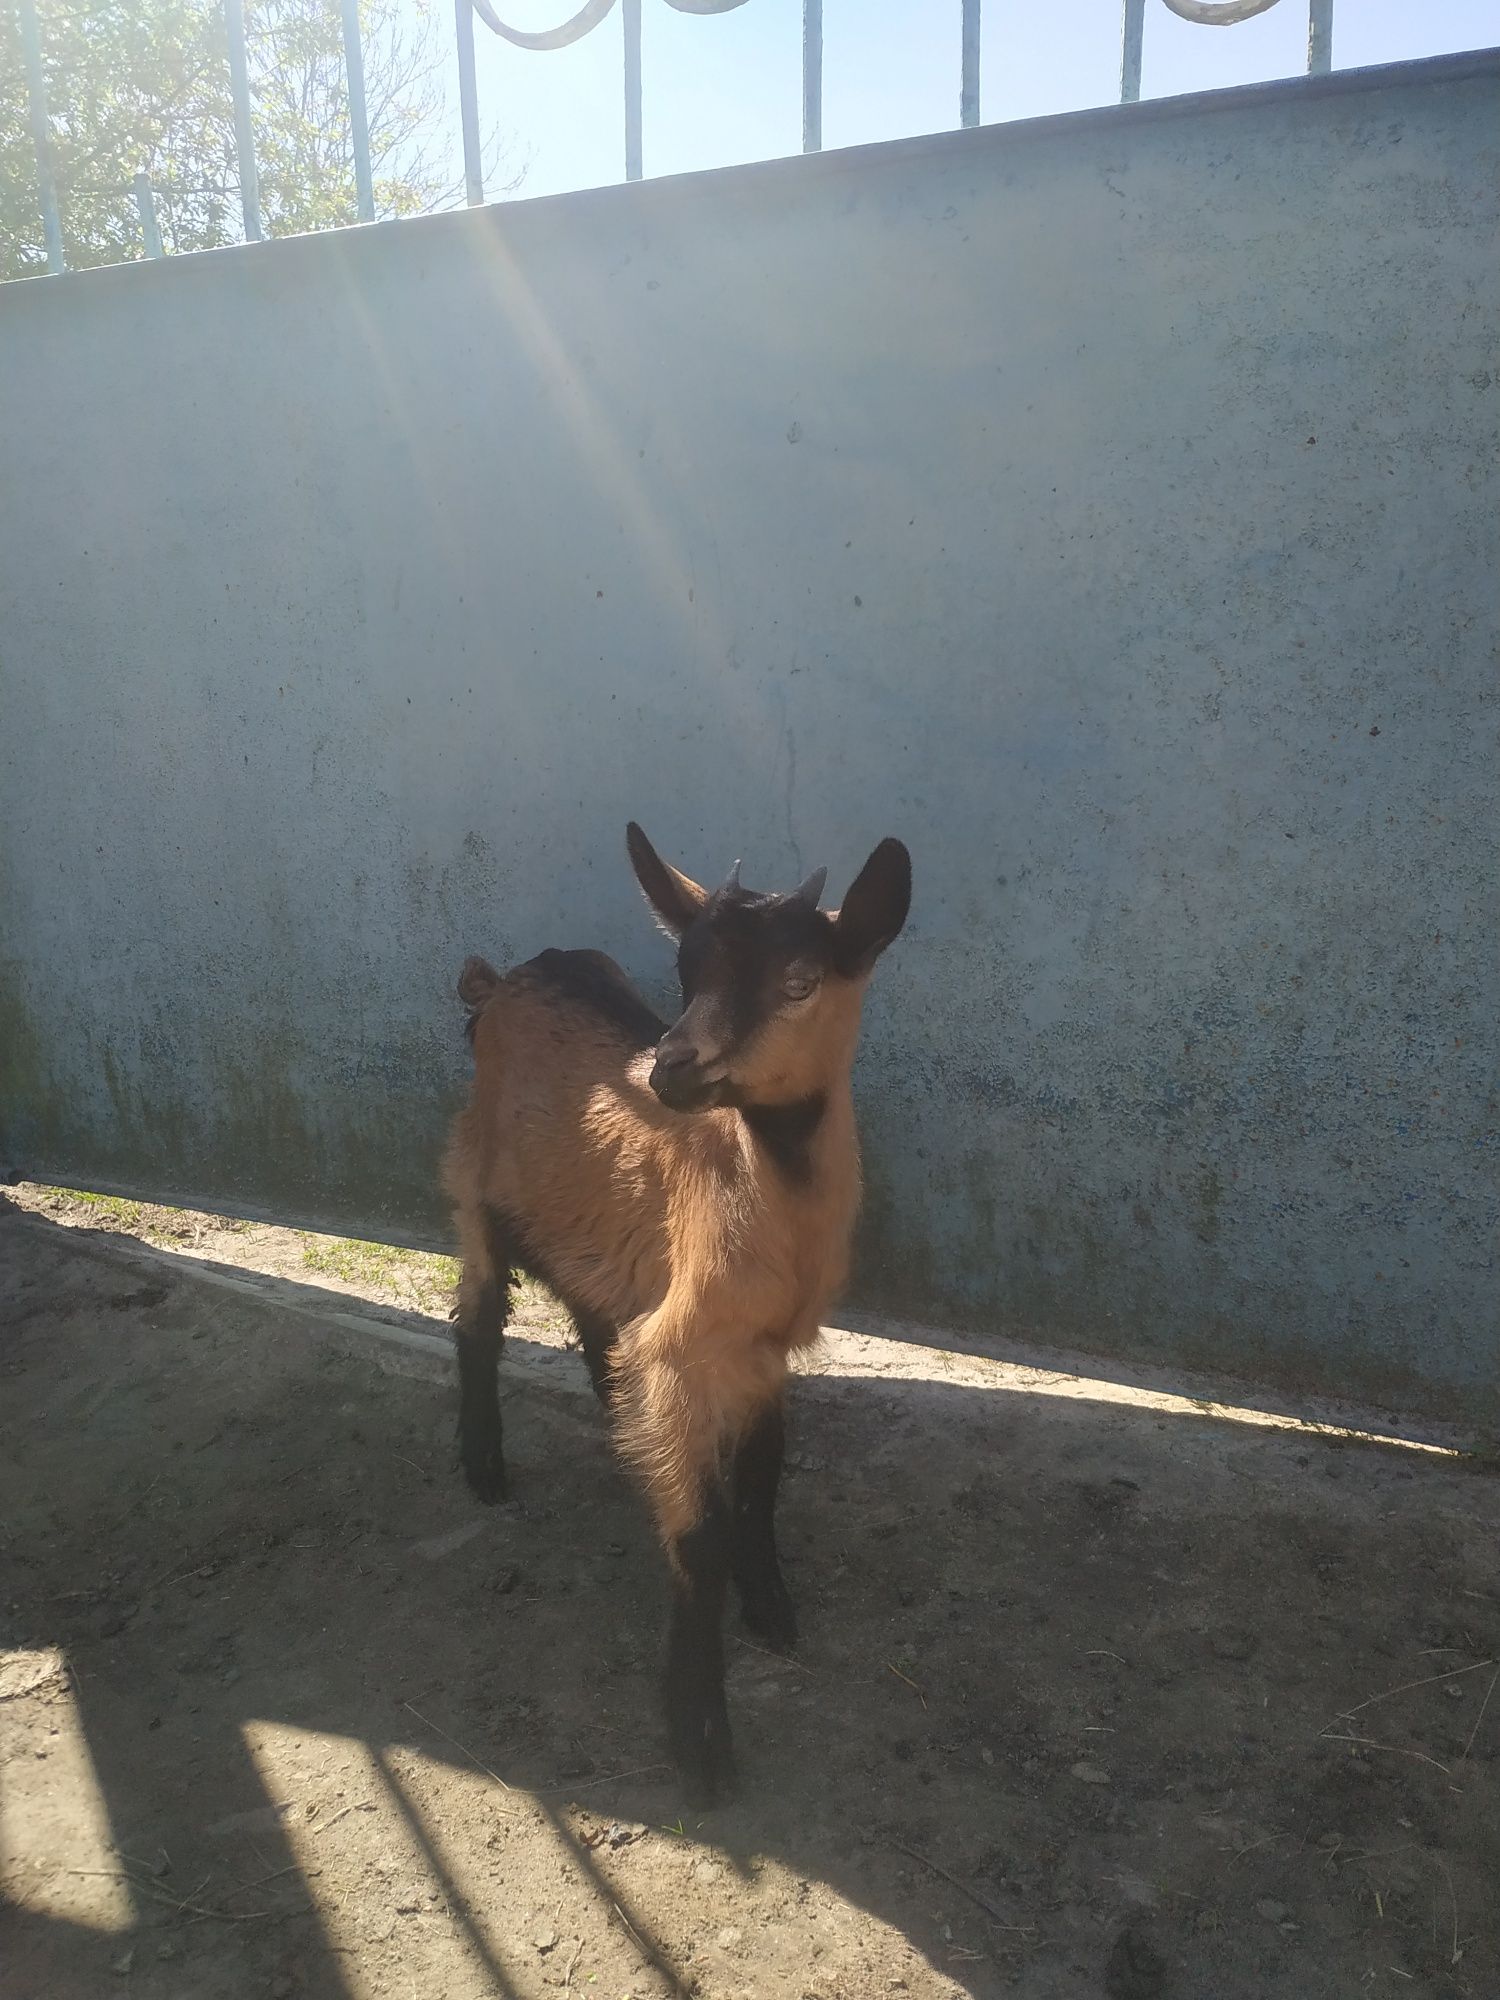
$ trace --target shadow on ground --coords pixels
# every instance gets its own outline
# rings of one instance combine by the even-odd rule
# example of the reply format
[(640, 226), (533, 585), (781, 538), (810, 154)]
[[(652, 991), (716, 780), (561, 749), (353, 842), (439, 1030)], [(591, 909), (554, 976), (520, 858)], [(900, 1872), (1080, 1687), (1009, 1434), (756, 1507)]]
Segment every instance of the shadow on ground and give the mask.
[(733, 1646), (743, 1796), (702, 1821), (685, 1818), (662, 1757), (653, 1695), (664, 1595), (659, 1559), (590, 1402), (528, 1387), (506, 1409), (517, 1506), (476, 1510), (454, 1473), (450, 1395), (312, 1338), (306, 1318), (202, 1285), (191, 1270), (85, 1255), (75, 1232), (0, 1212), (0, 1524), (5, 1570), (0, 1697), (0, 1925), (7, 2000), (229, 2000), (229, 1996), (725, 1996), (725, 2000), (866, 2000), (873, 1995), (1202, 1996), (1238, 2000), (1388, 1993), (1455, 2000), (1500, 1992), (1500, 1925), (1494, 1892), (1500, 1797), (1500, 1592), (1495, 1575), (1500, 1489), (1451, 1459), (1016, 1392), (820, 1376), (798, 1383), (784, 1539), (808, 1638), (795, 1664)]

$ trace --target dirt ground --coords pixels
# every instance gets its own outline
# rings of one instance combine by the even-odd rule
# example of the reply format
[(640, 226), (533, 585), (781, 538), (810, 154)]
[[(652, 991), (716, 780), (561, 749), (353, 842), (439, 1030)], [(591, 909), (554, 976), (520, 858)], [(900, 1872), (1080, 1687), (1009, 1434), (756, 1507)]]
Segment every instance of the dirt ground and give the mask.
[(661, 1563), (556, 1319), (537, 1299), (510, 1350), (507, 1443), (518, 1502), (478, 1509), (457, 1477), (438, 1265), (205, 1218), (162, 1218), (22, 1189), (0, 1205), (0, 1985), (4, 2000), (233, 2000), (261, 1996), (770, 2000), (1023, 1994), (1030, 2000), (1321, 2000), (1322, 1995), (1496, 2000), (1500, 1975), (1500, 1484), (1462, 1458), (1251, 1422), (1229, 1412), (880, 1341), (838, 1339), (796, 1389), (782, 1537), (806, 1635), (795, 1663), (730, 1645), (742, 1793), (711, 1816), (685, 1818), (663, 1756), (654, 1694), (665, 1594)]

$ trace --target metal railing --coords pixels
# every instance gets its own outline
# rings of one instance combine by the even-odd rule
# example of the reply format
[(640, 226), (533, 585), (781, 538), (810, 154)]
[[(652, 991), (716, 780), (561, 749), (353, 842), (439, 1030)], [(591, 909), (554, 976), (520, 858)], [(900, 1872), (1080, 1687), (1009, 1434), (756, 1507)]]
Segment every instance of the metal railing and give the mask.
[[(475, 94), (472, 17), (476, 12), (491, 30), (513, 46), (542, 52), (567, 47), (599, 27), (613, 10), (615, 0), (586, 0), (576, 13), (555, 29), (538, 33), (515, 30), (498, 17), (492, 0), (455, 0), (460, 26), (460, 70), (470, 94)], [(642, 179), (642, 95), (640, 53), (641, 0), (621, 0), (624, 29), (625, 180)], [(823, 0), (803, 0), (802, 72), (803, 152), (822, 150)], [(973, 128), (981, 124), (980, 65), (982, 0), (961, 0), (959, 125)], [(1121, 39), (1120, 103), (1138, 102), (1140, 95), (1146, 0), (1123, 0)], [(1280, 0), (1161, 0), (1178, 17), (1198, 25), (1231, 26), (1268, 11)], [(1331, 71), (1333, 0), (1309, 0), (1308, 74)], [(675, 11), (698, 15), (725, 14), (745, 4), (745, 0), (664, 0)], [(483, 200), (476, 122), (472, 144), (465, 125), (466, 163), (471, 202)]]
[[(613, 11), (617, 0), (586, 0), (570, 17), (552, 30), (521, 31), (503, 21), (491, 0), (454, 0), (465, 196), (471, 206), (485, 201), (473, 18), (512, 46), (542, 54), (569, 46), (600, 27)], [(64, 242), (53, 167), (42, 48), (35, 0), (20, 0), (20, 22), (47, 261), (51, 273), (65, 270)], [(244, 0), (223, 0), (245, 240), (257, 243), (263, 235), (245, 34)], [(375, 211), (358, 0), (341, 0), (344, 56), (358, 220), (373, 223)], [(624, 177), (637, 182), (644, 174), (641, 32), (642, 0), (620, 0), (623, 33)], [(802, 0), (802, 150), (810, 154), (822, 150), (823, 54), (823, 0)], [(958, 0), (961, 11), (958, 123), (968, 129), (981, 123), (980, 70), (982, 0)], [(1147, 0), (1123, 0), (1119, 92), (1122, 105), (1140, 101)], [(1232, 26), (1272, 9), (1280, 0), (1160, 0), (1172, 14), (1197, 25)], [(1332, 69), (1333, 0), (1308, 0), (1307, 73), (1324, 75)], [(161, 257), (163, 248), (150, 178), (140, 173), (133, 184), (145, 256)], [(680, 13), (705, 16), (729, 13), (747, 0), (664, 0)]]

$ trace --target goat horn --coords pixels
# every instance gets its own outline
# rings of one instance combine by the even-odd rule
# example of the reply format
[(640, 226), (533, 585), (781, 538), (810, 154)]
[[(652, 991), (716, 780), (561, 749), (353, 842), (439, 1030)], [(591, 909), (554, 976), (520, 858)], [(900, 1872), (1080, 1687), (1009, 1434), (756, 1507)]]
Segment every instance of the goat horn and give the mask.
[(739, 892), (741, 887), (740, 880), (741, 860), (737, 859), (733, 865), (723, 886), (724, 892), (733, 893)]
[(792, 900), (802, 901), (814, 908), (818, 906), (825, 884), (828, 871), (826, 867), (820, 867), (812, 872), (793, 894)]

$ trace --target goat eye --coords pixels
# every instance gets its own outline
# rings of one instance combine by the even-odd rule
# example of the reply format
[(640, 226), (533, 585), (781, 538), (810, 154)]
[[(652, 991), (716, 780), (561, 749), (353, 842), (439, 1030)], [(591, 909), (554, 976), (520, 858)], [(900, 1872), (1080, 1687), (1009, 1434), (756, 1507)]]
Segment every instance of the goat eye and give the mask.
[(816, 978), (804, 975), (792, 975), (783, 982), (783, 992), (788, 1000), (799, 1001), (809, 998), (816, 989), (818, 982)]

